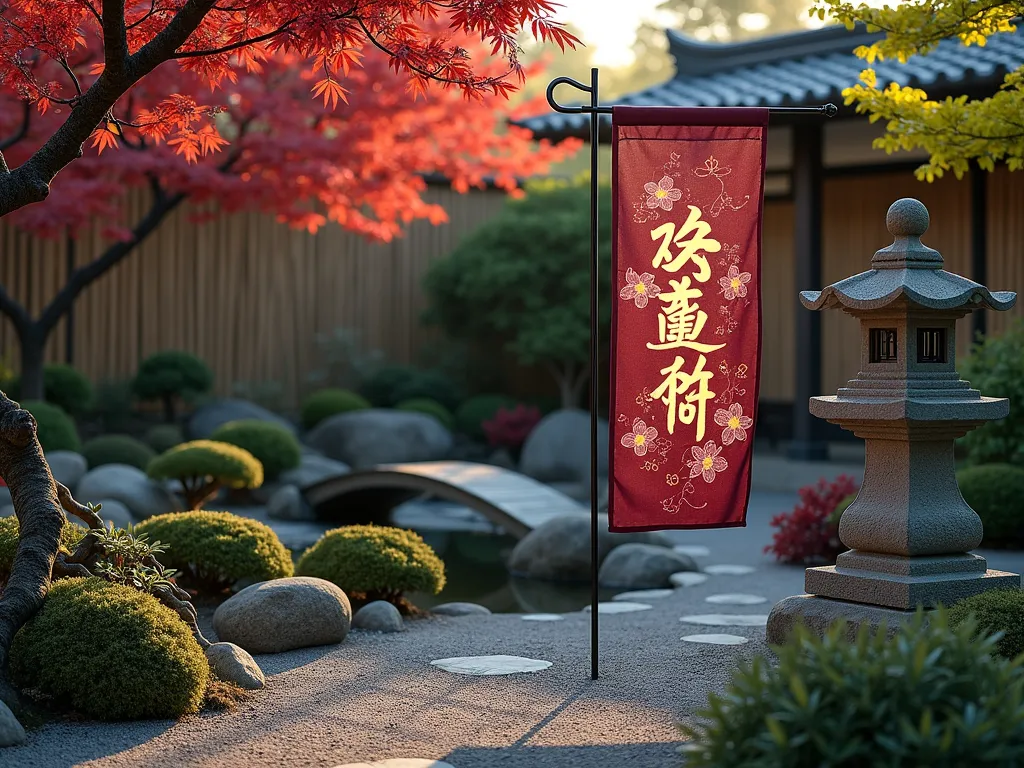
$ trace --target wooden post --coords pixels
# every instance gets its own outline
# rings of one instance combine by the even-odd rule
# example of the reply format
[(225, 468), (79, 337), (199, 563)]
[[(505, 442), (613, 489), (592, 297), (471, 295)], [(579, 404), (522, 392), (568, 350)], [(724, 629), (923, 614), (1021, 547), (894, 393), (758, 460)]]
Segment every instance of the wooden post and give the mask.
[[(971, 279), (984, 285), (987, 280), (987, 193), (988, 173), (973, 163), (970, 170), (971, 200)], [(986, 333), (986, 310), (974, 311), (972, 318), (972, 337)]]

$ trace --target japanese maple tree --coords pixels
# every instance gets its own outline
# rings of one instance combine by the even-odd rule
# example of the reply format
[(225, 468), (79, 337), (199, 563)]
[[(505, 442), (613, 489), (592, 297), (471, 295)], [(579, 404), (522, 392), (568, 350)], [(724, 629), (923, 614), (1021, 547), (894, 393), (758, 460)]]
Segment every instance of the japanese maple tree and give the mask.
[[(444, 211), (423, 201), (423, 172), (444, 173), (459, 190), (481, 184), (488, 175), (503, 187), (514, 188), (515, 177), (540, 172), (574, 147), (533, 147), (526, 132), (508, 127), (487, 97), (508, 97), (525, 76), (515, 38), (524, 29), (563, 46), (577, 43), (552, 17), (555, 5), (544, 0), (149, 0), (0, 0), (0, 214), (26, 230), (52, 236), (73, 235), (94, 220), (118, 222), (126, 189), (148, 187), (149, 207), (138, 220), (107, 228), (114, 242), (94, 260), (72, 271), (65, 285), (36, 318), (0, 287), (0, 311), (12, 320), (22, 345), (21, 385), (23, 397), (40, 393), (42, 352), (47, 335), (83, 289), (122, 260), (184, 200), (217, 201), (204, 215), (256, 208), (312, 231), (329, 220), (372, 238), (389, 239), (414, 218), (444, 219)], [(16, 630), (39, 608), (52, 576), (89, 573), (98, 538), (91, 533), (71, 555), (57, 553), (65, 509), (95, 527), (99, 518), (80, 507), (51, 476), (36, 439), (34, 419), (0, 392), (0, 473), (10, 486), (22, 534), (13, 567), (0, 599), (0, 698), (11, 704), (18, 699), (6, 676), (8, 650)]]

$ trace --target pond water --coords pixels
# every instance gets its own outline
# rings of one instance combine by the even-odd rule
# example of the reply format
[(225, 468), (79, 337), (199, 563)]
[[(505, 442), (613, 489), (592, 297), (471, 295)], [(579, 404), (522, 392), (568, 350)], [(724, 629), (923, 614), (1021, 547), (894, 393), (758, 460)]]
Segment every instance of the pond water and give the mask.
[[(418, 500), (401, 505), (392, 512), (392, 524), (417, 531), (445, 563), (447, 584), (439, 595), (415, 593), (407, 595), (417, 607), (428, 608), (442, 603), (459, 601), (477, 603), (497, 613), (561, 613), (578, 611), (591, 603), (589, 583), (572, 584), (545, 582), (511, 577), (506, 564), (518, 540), (467, 508), (441, 501)], [(615, 591), (600, 590), (601, 600), (609, 600)]]

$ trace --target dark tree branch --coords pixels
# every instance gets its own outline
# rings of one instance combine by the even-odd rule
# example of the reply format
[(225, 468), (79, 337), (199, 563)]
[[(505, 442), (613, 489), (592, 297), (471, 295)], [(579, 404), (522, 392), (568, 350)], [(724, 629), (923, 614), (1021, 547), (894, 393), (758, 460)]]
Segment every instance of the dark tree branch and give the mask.
[(177, 59), (192, 58), (223, 54), (250, 45), (266, 41), (286, 32), (290, 26), (298, 20), (296, 17), (283, 24), (275, 30), (266, 34), (227, 45), (220, 48), (195, 51), (179, 52), (174, 54), (172, 58)]
[(11, 320), (19, 334), (19, 335), (32, 324), (32, 319), (27, 309), (11, 297), (7, 292), (3, 284), (0, 282), (0, 313), (6, 316)]
[(122, 79), (127, 68), (129, 59), (125, 22), (125, 0), (103, 0), (102, 7), (102, 24), (104, 43), (104, 70), (109, 71), (112, 77)]
[(22, 120), (16, 132), (5, 139), (0, 140), (0, 151), (6, 150), (24, 138), (27, 134), (29, 129), (32, 103), (27, 100), (23, 102), (22, 115)]

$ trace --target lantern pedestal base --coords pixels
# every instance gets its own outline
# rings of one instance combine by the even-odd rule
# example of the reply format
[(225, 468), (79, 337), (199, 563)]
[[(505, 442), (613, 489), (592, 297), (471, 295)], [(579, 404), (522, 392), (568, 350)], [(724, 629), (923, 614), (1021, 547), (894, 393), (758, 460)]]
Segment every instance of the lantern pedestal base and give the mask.
[(872, 633), (878, 632), (884, 623), (886, 634), (890, 638), (911, 621), (916, 612), (848, 602), (805, 594), (785, 598), (774, 606), (767, 621), (766, 638), (770, 645), (783, 645), (792, 639), (796, 625), (801, 624), (813, 635), (820, 638), (827, 634), (831, 627), (837, 624), (844, 625), (843, 633), (848, 641), (854, 641), (861, 626), (866, 624)]

